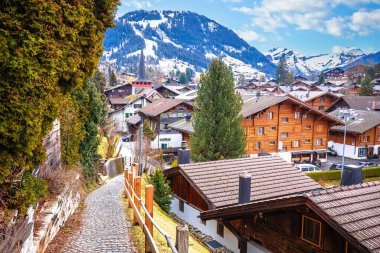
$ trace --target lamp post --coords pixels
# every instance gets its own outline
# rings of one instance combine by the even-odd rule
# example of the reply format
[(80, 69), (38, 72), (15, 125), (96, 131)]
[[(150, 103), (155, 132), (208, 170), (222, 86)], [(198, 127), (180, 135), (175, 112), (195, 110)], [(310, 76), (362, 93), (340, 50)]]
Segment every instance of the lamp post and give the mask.
[(342, 178), (345, 162), (345, 152), (346, 138), (347, 124), (349, 120), (349, 119), (354, 120), (356, 115), (355, 112), (355, 110), (351, 109), (344, 109), (339, 111), (338, 118), (343, 120), (344, 122), (344, 136), (343, 143), (342, 158), (342, 162), (341, 167), (342, 165), (341, 172), (341, 176)]

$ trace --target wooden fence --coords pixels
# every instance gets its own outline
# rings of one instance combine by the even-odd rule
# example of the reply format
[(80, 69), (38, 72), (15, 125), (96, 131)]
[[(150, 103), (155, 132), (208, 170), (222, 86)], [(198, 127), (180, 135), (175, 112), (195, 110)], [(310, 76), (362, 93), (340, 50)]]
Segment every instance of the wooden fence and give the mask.
[[(124, 176), (125, 180), (124, 189), (126, 195), (128, 199), (128, 206), (133, 209), (133, 225), (139, 225), (145, 235), (145, 252), (159, 253), (159, 250), (153, 236), (153, 226), (156, 227), (157, 231), (165, 237), (168, 246), (172, 251), (174, 253), (188, 253), (188, 230), (187, 226), (184, 228), (177, 227), (176, 243), (174, 245), (169, 234), (159, 227), (153, 218), (153, 199), (154, 189), (152, 185), (145, 185), (145, 204), (141, 199), (141, 178), (138, 174), (138, 166), (129, 163), (124, 171)], [(143, 209), (145, 214), (144, 220), (141, 214), (141, 209)]]

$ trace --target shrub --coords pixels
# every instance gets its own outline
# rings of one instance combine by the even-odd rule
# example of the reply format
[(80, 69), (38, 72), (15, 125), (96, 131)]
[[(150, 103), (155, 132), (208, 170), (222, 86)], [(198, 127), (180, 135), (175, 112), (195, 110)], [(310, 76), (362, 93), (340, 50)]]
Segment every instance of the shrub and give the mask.
[[(311, 178), (317, 182), (321, 181), (320, 180), (324, 181), (333, 180), (340, 180), (341, 176), (341, 171), (339, 170), (332, 170), (332, 171), (312, 172), (308, 172), (304, 174), (308, 175)], [(380, 177), (380, 166), (376, 167), (366, 168), (363, 168), (363, 179), (374, 177)]]
[(173, 198), (170, 186), (168, 181), (165, 176), (163, 172), (157, 169), (156, 169), (154, 174), (151, 174), (149, 178), (148, 177), (148, 182), (154, 186), (154, 199), (157, 204), (166, 212), (170, 212), (171, 203)]
[(14, 195), (15, 197), (11, 199), (10, 204), (10, 208), (18, 207), (20, 215), (21, 216), (25, 215), (28, 207), (37, 204), (41, 199), (45, 198), (49, 195), (48, 186), (45, 180), (34, 177), (30, 172), (26, 172), (23, 176), (21, 182), (21, 188), (16, 191)]

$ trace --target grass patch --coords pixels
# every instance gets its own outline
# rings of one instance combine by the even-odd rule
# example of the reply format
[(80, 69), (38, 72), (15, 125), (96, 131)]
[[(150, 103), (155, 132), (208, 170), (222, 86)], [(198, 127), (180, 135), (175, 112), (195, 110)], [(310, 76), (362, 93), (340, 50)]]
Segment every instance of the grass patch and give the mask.
[[(172, 218), (165, 212), (155, 203), (154, 204), (153, 217), (155, 221), (162, 229), (171, 236), (173, 243), (175, 243), (176, 226), (179, 224), (172, 220)], [(135, 246), (139, 252), (145, 252), (145, 238), (143, 233), (139, 226), (134, 226), (131, 231), (131, 237), (134, 242)], [(153, 236), (155, 241), (160, 252), (166, 253), (170, 253), (172, 252), (168, 246), (165, 238), (154, 227), (153, 232)], [(211, 251), (206, 247), (200, 243), (196, 240), (190, 235), (189, 242), (189, 253), (208, 253)], [(131, 220), (133, 219), (133, 215), (132, 208), (128, 208), (128, 200), (125, 198), (123, 198), (123, 204), (125, 208), (127, 213)], [(145, 187), (147, 180), (145, 173), (142, 179), (142, 183), (141, 187), (142, 191), (142, 199), (145, 200)], [(144, 216), (144, 212), (142, 212), (143, 218)]]

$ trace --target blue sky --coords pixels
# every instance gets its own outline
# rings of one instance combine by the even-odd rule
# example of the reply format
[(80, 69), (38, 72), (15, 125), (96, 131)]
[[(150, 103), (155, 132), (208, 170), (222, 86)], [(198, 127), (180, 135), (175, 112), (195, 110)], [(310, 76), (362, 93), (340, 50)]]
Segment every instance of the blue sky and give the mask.
[(265, 51), (274, 47), (285, 47), (307, 55), (311, 55), (323, 53), (338, 52), (343, 47), (359, 47), (366, 53), (380, 51), (380, 0), (121, 0), (122, 3), (116, 16), (120, 16), (129, 11), (142, 9), (147, 10), (167, 10), (190, 11), (204, 15), (233, 30), (249, 43), (261, 51)]

